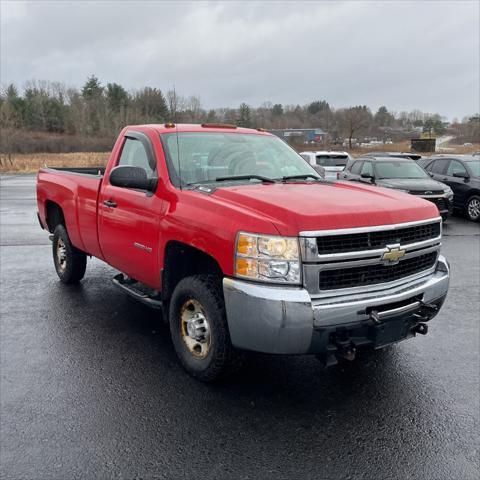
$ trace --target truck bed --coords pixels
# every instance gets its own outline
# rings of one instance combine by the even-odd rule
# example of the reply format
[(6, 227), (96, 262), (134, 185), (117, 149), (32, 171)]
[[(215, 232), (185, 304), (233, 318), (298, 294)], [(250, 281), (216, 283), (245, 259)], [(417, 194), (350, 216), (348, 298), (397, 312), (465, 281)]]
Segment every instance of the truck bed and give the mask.
[(48, 227), (48, 221), (49, 209), (57, 206), (61, 208), (65, 220), (68, 233), (74, 246), (87, 253), (103, 259), (103, 257), (98, 240), (97, 223), (98, 203), (98, 197), (105, 169), (104, 167), (81, 167), (65, 168), (43, 168), (39, 170), (37, 180), (37, 194), (38, 210), (41, 222), (44, 227)]

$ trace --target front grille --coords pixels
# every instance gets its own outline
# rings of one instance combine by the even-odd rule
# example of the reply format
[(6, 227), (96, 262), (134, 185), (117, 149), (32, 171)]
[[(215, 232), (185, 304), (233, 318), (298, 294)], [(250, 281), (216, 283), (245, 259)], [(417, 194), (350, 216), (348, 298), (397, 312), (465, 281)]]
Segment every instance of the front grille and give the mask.
[(351, 252), (383, 248), (389, 244), (395, 244), (399, 243), (403, 246), (408, 244), (436, 238), (440, 235), (440, 223), (437, 222), (428, 224), (401, 228), (394, 230), (386, 230), (340, 235), (325, 236), (317, 237), (317, 247), (319, 255), (326, 254)]
[(437, 252), (432, 252), (403, 260), (399, 263), (394, 265), (385, 265), (381, 264), (360, 266), (351, 268), (343, 268), (328, 270), (324, 270), (320, 272), (320, 281), (319, 286), (320, 290), (328, 290), (348, 288), (391, 282), (429, 269), (434, 266), (437, 258)]
[(410, 194), (415, 195), (441, 195), (445, 192), (442, 190), (436, 190), (438, 191), (432, 190), (424, 190), (420, 191), (409, 191)]

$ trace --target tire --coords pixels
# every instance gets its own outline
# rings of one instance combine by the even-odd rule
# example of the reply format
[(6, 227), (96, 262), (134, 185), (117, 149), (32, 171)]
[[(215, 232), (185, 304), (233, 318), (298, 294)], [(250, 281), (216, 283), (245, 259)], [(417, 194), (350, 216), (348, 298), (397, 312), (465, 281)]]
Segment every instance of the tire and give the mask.
[(85, 275), (87, 259), (86, 254), (73, 246), (69, 238), (66, 228), (62, 225), (57, 225), (53, 235), (52, 250), (54, 265), (58, 276), (63, 283), (68, 284), (78, 283)]
[(231, 343), (226, 316), (222, 287), (220, 279), (212, 275), (195, 275), (184, 279), (179, 282), (174, 291), (170, 302), (169, 315), (170, 330), (174, 347), (182, 365), (190, 375), (203, 382), (212, 382), (225, 377), (237, 370), (241, 364), (241, 356), (233, 347)]
[(468, 200), (465, 207), (465, 212), (468, 219), (472, 221), (479, 221), (480, 219), (480, 196), (478, 195), (472, 195)]

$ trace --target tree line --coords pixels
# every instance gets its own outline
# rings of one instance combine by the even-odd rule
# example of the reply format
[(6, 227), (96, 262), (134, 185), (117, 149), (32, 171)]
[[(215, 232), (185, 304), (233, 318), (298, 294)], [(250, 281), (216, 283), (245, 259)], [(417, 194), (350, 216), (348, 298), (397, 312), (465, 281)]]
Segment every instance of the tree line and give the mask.
[[(168, 121), (183, 123), (230, 123), (245, 127), (274, 129), (291, 128), (321, 128), (326, 131), (330, 142), (334, 143), (346, 139), (351, 145), (354, 138), (373, 137), (383, 140), (406, 135), (415, 129), (442, 136), (449, 126), (439, 114), (430, 114), (415, 110), (411, 112), (393, 112), (382, 106), (374, 113), (365, 105), (334, 109), (326, 100), (315, 100), (305, 105), (285, 105), (266, 102), (255, 108), (243, 103), (236, 108), (203, 109), (199, 96), (185, 96), (177, 94), (173, 89), (165, 92), (155, 87), (146, 87), (133, 91), (128, 91), (118, 83), (102, 84), (96, 76), (92, 74), (80, 89), (66, 87), (63, 83), (42, 81), (28, 81), (21, 92), (14, 84), (7, 85), (0, 93), (0, 125), (2, 132), (0, 143), (0, 151), (62, 151), (92, 149), (108, 149), (121, 128), (128, 124), (161, 123)], [(461, 138), (478, 137), (478, 115), (455, 123)]]

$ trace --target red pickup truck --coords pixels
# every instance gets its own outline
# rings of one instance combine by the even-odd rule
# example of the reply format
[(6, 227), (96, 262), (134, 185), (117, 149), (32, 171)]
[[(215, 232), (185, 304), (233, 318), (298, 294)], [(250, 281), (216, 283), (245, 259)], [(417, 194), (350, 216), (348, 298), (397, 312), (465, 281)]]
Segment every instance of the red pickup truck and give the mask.
[(428, 331), (426, 322), (437, 314), (446, 297), (449, 281), (449, 264), (440, 253), (442, 224), (434, 204), (401, 192), (345, 182), (325, 182), (310, 165), (280, 139), (264, 131), (219, 124), (181, 125), (176, 124), (127, 126), (118, 137), (106, 168), (40, 169), (37, 182), (38, 214), (41, 226), (52, 234), (54, 267), (63, 283), (79, 282), (85, 274), (87, 257), (96, 256), (121, 272), (112, 279), (117, 286), (139, 300), (162, 311), (163, 317), (169, 323), (175, 349), (187, 372), (204, 381), (212, 381), (235, 368), (244, 350), (276, 354), (316, 354), (325, 366), (335, 364), (338, 358), (353, 359), (361, 346), (379, 348)]

